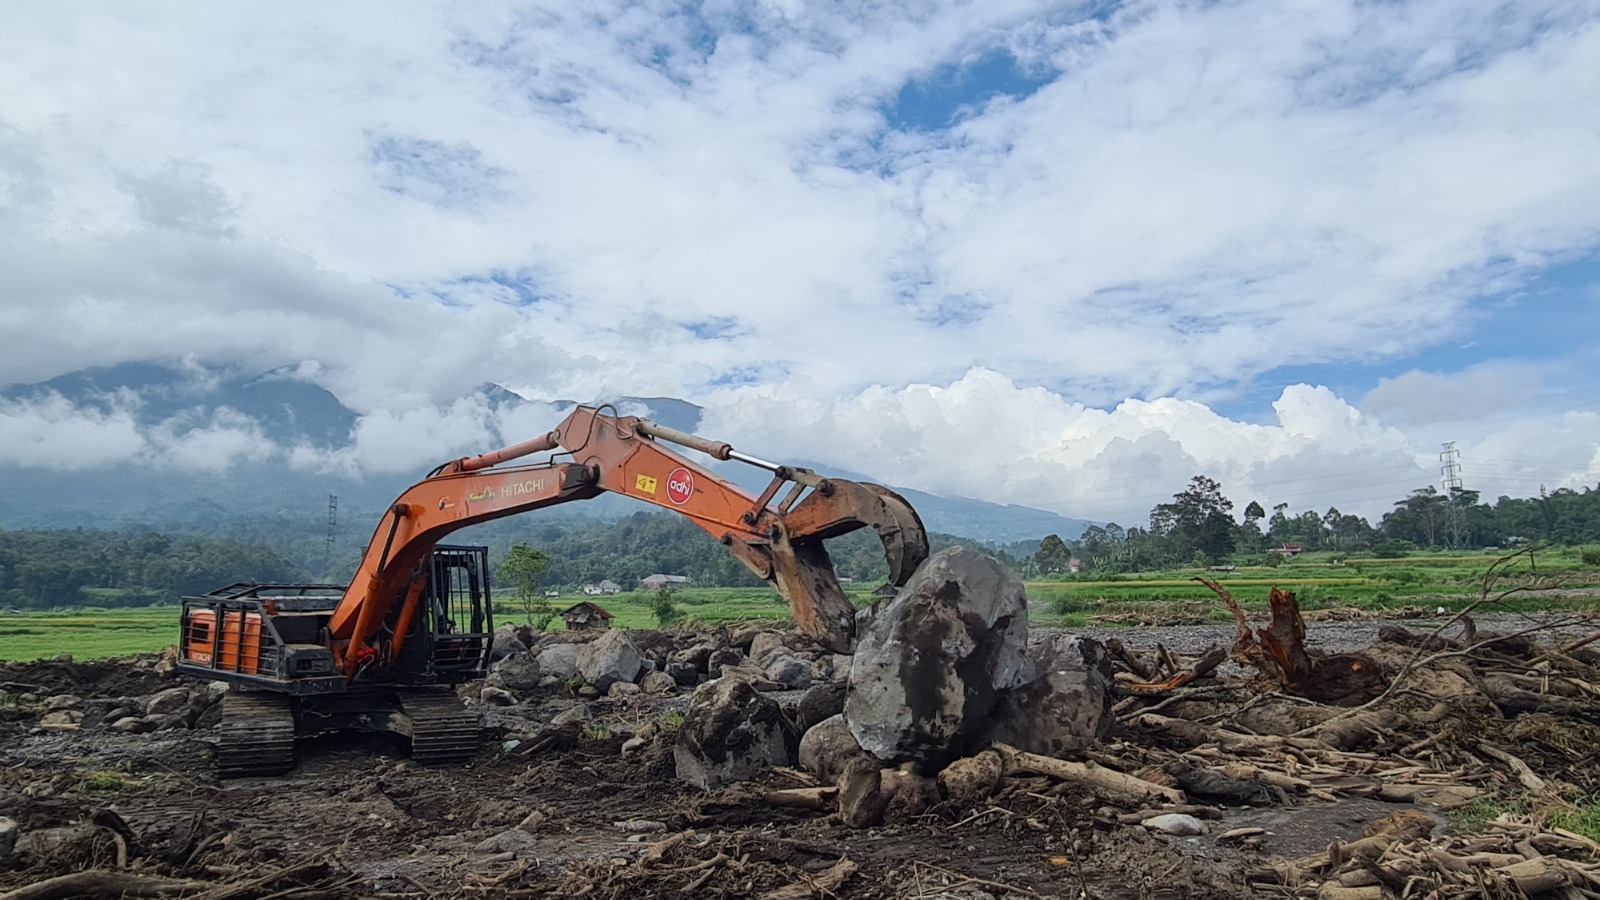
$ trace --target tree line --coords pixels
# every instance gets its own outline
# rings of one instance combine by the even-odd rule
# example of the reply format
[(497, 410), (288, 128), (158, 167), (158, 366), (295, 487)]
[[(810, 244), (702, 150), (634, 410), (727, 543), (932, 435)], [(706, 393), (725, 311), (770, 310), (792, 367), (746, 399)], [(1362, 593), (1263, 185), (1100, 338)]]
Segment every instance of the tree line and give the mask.
[[(300, 529), (277, 529), (235, 520), (225, 526), (253, 539), (108, 530), (0, 530), (0, 608), (47, 609), (63, 606), (143, 606), (205, 593), (240, 581), (347, 583), (364, 548), (351, 541), (340, 547), (330, 568), (323, 547)], [(529, 585), (572, 589), (609, 579), (628, 591), (651, 573), (686, 575), (695, 587), (752, 587), (764, 585), (710, 535), (681, 516), (642, 511), (616, 521), (508, 519), (452, 533), (444, 543), (487, 545), (501, 575), (519, 545), (542, 556), (544, 567), (513, 566)], [(865, 529), (827, 542), (838, 575), (857, 582), (878, 584), (888, 576), (883, 550), (873, 533)], [(929, 539), (934, 550), (960, 543), (997, 552), (975, 541), (935, 533)], [(517, 579), (501, 577), (494, 588), (510, 597)], [(1003, 559), (1019, 566), (1018, 560), (1002, 552)]]
[(74, 529), (46, 531), (0, 531), (0, 606), (35, 609), (90, 604), (101, 606), (140, 606), (176, 600), (182, 596), (202, 593), (242, 581), (299, 581), (301, 572), (271, 548), (231, 540), (185, 535)]
[(1070, 544), (1054, 534), (1045, 538), (1024, 566), (1034, 575), (1068, 572), (1075, 558), (1081, 570), (1108, 572), (1149, 571), (1189, 565), (1214, 565), (1232, 562), (1273, 562), (1282, 556), (1272, 551), (1294, 546), (1304, 550), (1371, 553), (1393, 556), (1424, 548), (1472, 550), (1531, 542), (1570, 545), (1600, 542), (1600, 489), (1542, 491), (1534, 498), (1499, 497), (1493, 504), (1483, 502), (1478, 491), (1453, 489), (1447, 493), (1430, 486), (1415, 489), (1383, 515), (1377, 525), (1333, 507), (1321, 513), (1310, 509), (1291, 515), (1287, 503), (1274, 504), (1270, 515), (1257, 500), (1248, 501), (1236, 520), (1233, 501), (1224, 495), (1217, 480), (1198, 474), (1169, 502), (1153, 506), (1147, 526), (1095, 525)]

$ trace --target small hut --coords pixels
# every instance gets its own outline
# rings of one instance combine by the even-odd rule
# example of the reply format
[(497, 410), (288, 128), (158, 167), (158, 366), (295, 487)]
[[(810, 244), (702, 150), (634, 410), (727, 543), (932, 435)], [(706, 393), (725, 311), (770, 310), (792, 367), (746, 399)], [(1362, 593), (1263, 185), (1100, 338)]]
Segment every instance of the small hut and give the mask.
[(608, 629), (613, 615), (591, 601), (582, 601), (559, 613), (569, 631), (596, 631)]

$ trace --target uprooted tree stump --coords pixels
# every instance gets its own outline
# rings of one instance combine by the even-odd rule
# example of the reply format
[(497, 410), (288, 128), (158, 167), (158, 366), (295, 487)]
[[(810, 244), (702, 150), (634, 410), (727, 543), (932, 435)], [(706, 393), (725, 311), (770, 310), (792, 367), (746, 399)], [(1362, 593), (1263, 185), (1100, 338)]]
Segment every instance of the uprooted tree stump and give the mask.
[(1196, 575), (1195, 580), (1205, 584), (1227, 604), (1235, 619), (1237, 633), (1231, 651), (1233, 660), (1255, 669), (1274, 682), (1286, 693), (1334, 706), (1353, 706), (1366, 702), (1381, 693), (1385, 684), (1381, 668), (1372, 658), (1358, 653), (1326, 654), (1306, 646), (1305, 626), (1294, 592), (1271, 587), (1269, 597), (1269, 620), (1264, 627), (1253, 629), (1237, 601), (1225, 587), (1213, 580)]

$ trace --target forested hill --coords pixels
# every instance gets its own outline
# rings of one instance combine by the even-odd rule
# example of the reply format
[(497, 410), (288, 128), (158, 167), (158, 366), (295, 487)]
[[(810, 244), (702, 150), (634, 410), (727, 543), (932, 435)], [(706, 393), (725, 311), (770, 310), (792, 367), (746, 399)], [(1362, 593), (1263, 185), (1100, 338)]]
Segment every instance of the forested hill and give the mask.
[(0, 531), (0, 607), (40, 608), (89, 604), (105, 606), (145, 605), (207, 591), (246, 580), (269, 581), (297, 580), (301, 572), (272, 548), (223, 539), (143, 533), (76, 530), (68, 531)]
[[(168, 602), (242, 581), (348, 581), (365, 546), (366, 534), (336, 544), (334, 559), (327, 561), (325, 540), (308, 523), (231, 521), (229, 537), (207, 537), (122, 531), (64, 530), (0, 530), (0, 607), (39, 609), (79, 605), (121, 606)], [(686, 575), (698, 586), (756, 586), (761, 584), (710, 535), (682, 517), (644, 511), (616, 521), (506, 519), (451, 534), (449, 543), (488, 545), (496, 566), (512, 544), (523, 543), (539, 549), (551, 559), (551, 567), (542, 579), (545, 585), (572, 587), (608, 579), (628, 589), (653, 572)], [(861, 582), (880, 582), (887, 574), (880, 543), (866, 530), (827, 542), (839, 575)], [(1035, 541), (1007, 548), (983, 547), (1009, 560), (1034, 553)], [(958, 543), (979, 546), (965, 539), (938, 534), (929, 536), (935, 550)]]

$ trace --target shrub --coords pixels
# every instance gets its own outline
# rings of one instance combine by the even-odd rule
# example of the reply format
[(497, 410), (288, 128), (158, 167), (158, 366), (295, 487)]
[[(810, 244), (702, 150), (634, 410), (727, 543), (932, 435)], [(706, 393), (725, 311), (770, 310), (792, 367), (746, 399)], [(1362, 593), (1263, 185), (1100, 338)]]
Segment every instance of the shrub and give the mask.
[(1372, 552), (1374, 557), (1387, 559), (1404, 558), (1417, 549), (1416, 545), (1409, 541), (1396, 539), (1384, 542), (1374, 547)]
[(661, 627), (665, 627), (680, 618), (681, 613), (673, 603), (672, 593), (665, 587), (656, 592), (651, 604), (652, 612)]
[(1580, 552), (1580, 559), (1584, 565), (1600, 567), (1600, 548), (1583, 548)]

